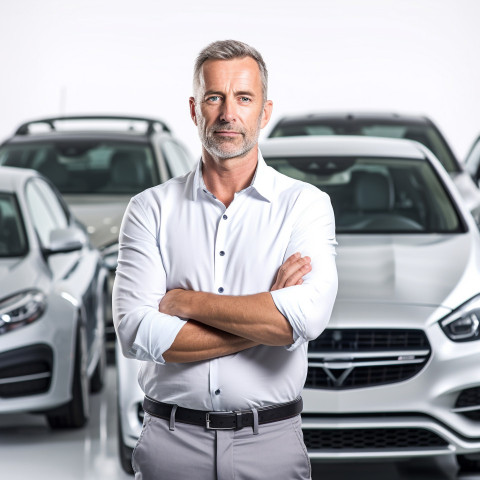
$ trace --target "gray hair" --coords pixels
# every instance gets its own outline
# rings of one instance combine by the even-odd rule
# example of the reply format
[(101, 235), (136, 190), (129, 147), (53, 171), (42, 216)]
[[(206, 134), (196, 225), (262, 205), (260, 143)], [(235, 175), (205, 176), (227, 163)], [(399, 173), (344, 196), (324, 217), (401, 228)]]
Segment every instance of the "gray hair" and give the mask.
[(208, 60), (229, 60), (237, 58), (241, 58), (250, 57), (256, 61), (260, 71), (262, 86), (263, 101), (267, 101), (268, 76), (268, 72), (264, 61), (260, 53), (252, 47), (242, 42), (233, 40), (225, 40), (223, 41), (217, 41), (210, 44), (201, 51), (197, 57), (194, 68), (193, 87), (194, 94), (195, 96), (200, 85), (200, 73), (202, 65)]

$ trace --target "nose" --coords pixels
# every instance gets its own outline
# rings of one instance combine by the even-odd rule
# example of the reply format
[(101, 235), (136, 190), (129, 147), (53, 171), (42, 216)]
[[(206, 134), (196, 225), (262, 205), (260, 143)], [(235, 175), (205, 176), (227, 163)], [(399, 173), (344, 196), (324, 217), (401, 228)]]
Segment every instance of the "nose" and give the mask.
[(235, 100), (227, 96), (224, 100), (222, 104), (222, 108), (220, 114), (220, 121), (224, 122), (229, 123), (235, 120), (236, 116), (236, 105)]

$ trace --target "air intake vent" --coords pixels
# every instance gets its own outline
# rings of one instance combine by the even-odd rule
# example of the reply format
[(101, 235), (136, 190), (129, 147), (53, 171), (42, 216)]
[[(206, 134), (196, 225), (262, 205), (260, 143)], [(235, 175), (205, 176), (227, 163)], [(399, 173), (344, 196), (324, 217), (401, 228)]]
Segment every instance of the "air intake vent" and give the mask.
[(429, 343), (423, 331), (418, 330), (376, 329), (326, 329), (319, 338), (309, 343), (309, 351), (316, 352), (363, 352), (400, 350), (421, 349), (429, 348)]
[(457, 399), (454, 409), (454, 412), (458, 413), (473, 421), (480, 421), (480, 387), (474, 387), (462, 391)]
[(305, 387), (321, 389), (346, 389), (367, 387), (399, 382), (413, 377), (423, 369), (430, 355), (431, 351), (426, 335), (420, 330), (368, 329), (326, 329), (324, 333), (317, 339), (309, 344), (309, 367)]
[(338, 450), (342, 449), (347, 450), (378, 450), (393, 449), (397, 450), (406, 449), (410, 449), (448, 447), (448, 443), (443, 439), (434, 433), (428, 430), (420, 428), (388, 428), (382, 429), (379, 428), (375, 429), (345, 429), (341, 430), (323, 429), (304, 429), (303, 431), (305, 444), (309, 450)]
[(45, 345), (36, 345), (0, 353), (0, 398), (11, 398), (46, 393), (50, 387), (52, 374), (53, 356), (51, 349)]

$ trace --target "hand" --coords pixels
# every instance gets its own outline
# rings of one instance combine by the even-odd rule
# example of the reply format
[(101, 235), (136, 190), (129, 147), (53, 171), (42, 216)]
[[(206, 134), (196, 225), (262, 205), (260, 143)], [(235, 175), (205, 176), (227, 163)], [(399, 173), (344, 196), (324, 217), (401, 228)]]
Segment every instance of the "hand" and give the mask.
[(159, 305), (159, 312), (174, 316), (178, 316), (183, 317), (181, 308), (182, 304), (182, 298), (189, 292), (182, 289), (173, 289), (166, 292)]
[(311, 261), (309, 256), (301, 257), (300, 253), (297, 252), (289, 257), (278, 270), (275, 282), (271, 288), (270, 291), (278, 290), (290, 286), (303, 284), (303, 277), (312, 270)]

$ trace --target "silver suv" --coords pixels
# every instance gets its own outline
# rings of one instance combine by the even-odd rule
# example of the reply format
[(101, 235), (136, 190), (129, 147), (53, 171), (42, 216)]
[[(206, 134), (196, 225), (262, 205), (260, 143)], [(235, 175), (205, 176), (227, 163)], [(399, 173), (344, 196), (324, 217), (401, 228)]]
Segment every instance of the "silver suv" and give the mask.
[[(51, 180), (62, 194), (76, 217), (85, 225), (93, 244), (101, 250), (105, 263), (110, 271), (110, 289), (117, 261), (119, 227), (126, 207), (130, 198), (141, 191), (189, 171), (194, 163), (191, 155), (181, 142), (173, 136), (169, 127), (162, 120), (140, 117), (86, 115), (40, 119), (23, 123), (11, 137), (0, 146), (0, 165), (35, 169)], [(106, 334), (111, 348), (114, 343), (114, 333), (111, 315), (107, 314)]]

